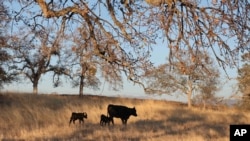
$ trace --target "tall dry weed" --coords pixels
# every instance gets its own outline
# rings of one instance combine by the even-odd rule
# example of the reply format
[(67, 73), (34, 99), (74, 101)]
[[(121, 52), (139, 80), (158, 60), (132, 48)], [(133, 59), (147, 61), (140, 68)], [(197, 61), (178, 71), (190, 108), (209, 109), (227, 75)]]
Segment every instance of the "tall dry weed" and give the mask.
[[(0, 97), (0, 139), (47, 140), (73, 140), (104, 141), (108, 140), (131, 141), (153, 141), (157, 140), (186, 141), (220, 140), (218, 141), (229, 140), (229, 124), (242, 124), (250, 122), (250, 115), (241, 111), (227, 108), (222, 111), (206, 110), (201, 110), (198, 108), (188, 109), (183, 103), (155, 100), (135, 99), (92, 96), (85, 96), (81, 97), (75, 96), (45, 95), (19, 94), (1, 94)], [(100, 126), (99, 123), (101, 114), (107, 114), (107, 105), (111, 103), (125, 105), (129, 107), (136, 107), (138, 116), (136, 117), (131, 116), (126, 126), (122, 125), (120, 119), (115, 118), (115, 126)], [(69, 126), (69, 120), (72, 112), (87, 112), (88, 116), (83, 125), (81, 125), (77, 122)]]

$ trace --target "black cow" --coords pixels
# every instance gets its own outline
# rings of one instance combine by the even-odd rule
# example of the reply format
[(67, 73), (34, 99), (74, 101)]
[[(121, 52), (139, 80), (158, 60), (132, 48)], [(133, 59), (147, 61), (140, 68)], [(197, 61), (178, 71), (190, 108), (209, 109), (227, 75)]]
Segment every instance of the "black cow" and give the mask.
[(80, 122), (84, 123), (84, 118), (88, 119), (87, 118), (87, 113), (86, 112), (80, 113), (78, 113), (72, 112), (71, 119), (70, 117), (69, 126), (73, 120), (74, 125), (75, 124), (75, 120), (79, 120), (79, 123), (82, 123)]
[(100, 117), (100, 125), (102, 126), (107, 124), (110, 125), (110, 123), (112, 120), (113, 119), (109, 117), (102, 114)]
[(134, 106), (134, 108), (129, 108), (125, 106), (119, 105), (115, 105), (109, 104), (107, 110), (108, 114), (111, 119), (112, 124), (114, 125), (114, 122), (113, 117), (120, 118), (123, 124), (127, 124), (127, 120), (129, 119), (130, 115), (137, 116), (136, 110)]

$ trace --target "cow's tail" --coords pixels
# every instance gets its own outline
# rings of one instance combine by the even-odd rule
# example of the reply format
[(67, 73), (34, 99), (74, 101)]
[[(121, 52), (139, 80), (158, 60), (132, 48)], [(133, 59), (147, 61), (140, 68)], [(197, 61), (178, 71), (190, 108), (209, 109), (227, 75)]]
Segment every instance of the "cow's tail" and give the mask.
[(107, 110), (107, 117), (109, 117), (108, 111), (108, 107)]

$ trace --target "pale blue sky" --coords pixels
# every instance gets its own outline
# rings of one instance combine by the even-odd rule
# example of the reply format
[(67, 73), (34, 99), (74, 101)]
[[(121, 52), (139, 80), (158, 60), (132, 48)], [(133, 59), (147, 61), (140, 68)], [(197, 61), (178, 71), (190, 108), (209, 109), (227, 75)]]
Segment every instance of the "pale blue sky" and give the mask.
[[(135, 85), (131, 82), (124, 78), (124, 88), (119, 91), (113, 91), (110, 87), (109, 89), (109, 84), (102, 79), (101, 80), (100, 90), (95, 91), (85, 88), (84, 93), (96, 95), (113, 96), (133, 97), (140, 98), (150, 98), (159, 99), (170, 100), (181, 101), (186, 102), (186, 96), (184, 95), (173, 96), (163, 95), (151, 95), (145, 94), (141, 86)], [(39, 93), (49, 94), (53, 93), (64, 94), (78, 94), (79, 90), (78, 87), (74, 88), (72, 88), (70, 82), (64, 82), (62, 86), (55, 88), (53, 86), (51, 79), (52, 74), (45, 74), (41, 79), (39, 83), (38, 89)], [(152, 61), (156, 64), (160, 64), (165, 62), (168, 54), (168, 50), (166, 45), (162, 44), (159, 44), (154, 47), (154, 51), (152, 53)], [(12, 84), (5, 87), (4, 91), (30, 92), (32, 92), (32, 83), (27, 80), (20, 83), (12, 83)], [(225, 76), (224, 72), (221, 70), (222, 71), (222, 75), (224, 75), (224, 79), (222, 76), (222, 82), (224, 82), (228, 81), (221, 90), (221, 91), (218, 92), (217, 96), (222, 96), (229, 97), (232, 93), (236, 85), (236, 81), (228, 80)], [(236, 71), (235, 69), (227, 69), (227, 72), (230, 77), (234, 78), (237, 76)]]
[[(100, 95), (124, 95), (122, 94), (129, 95), (139, 95), (143, 96), (144, 94), (143, 90), (140, 86), (136, 85), (124, 78), (124, 86), (123, 90), (117, 91), (113, 91), (113, 90), (109, 88), (109, 84), (107, 83), (102, 79), (101, 78), (101, 83), (100, 90), (95, 91), (85, 88), (85, 92)], [(41, 93), (58, 93), (63, 94), (61, 93), (73, 94), (77, 94), (79, 90), (78, 91), (78, 87), (74, 88), (72, 88), (70, 82), (65, 82), (64, 81), (63, 86), (57, 88), (53, 88), (53, 85), (51, 79), (52, 74), (47, 74), (43, 76), (42, 77), (39, 83), (38, 90)], [(161, 44), (163, 45), (158, 45), (154, 47), (154, 50), (151, 55), (152, 55), (152, 62), (155, 64), (160, 64), (165, 62), (166, 61), (166, 57), (168, 53), (168, 50), (166, 46), (166, 45)], [(28, 92), (32, 92), (32, 84), (27, 80), (21, 83), (14, 83), (10, 85), (5, 87), (5, 90), (10, 90), (23, 92), (22, 91)]]

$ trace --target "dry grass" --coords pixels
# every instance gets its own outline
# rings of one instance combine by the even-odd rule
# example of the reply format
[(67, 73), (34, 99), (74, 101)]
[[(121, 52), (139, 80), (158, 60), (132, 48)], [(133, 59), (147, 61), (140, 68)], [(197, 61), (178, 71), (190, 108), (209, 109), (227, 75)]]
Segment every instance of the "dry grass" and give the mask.
[[(116, 98), (93, 96), (84, 96), (80, 98), (76, 96), (39, 95), (23, 94), (0, 94), (0, 139), (3, 140), (15, 139), (26, 140), (61, 140), (108, 141), (106, 140), (115, 141), (159, 141), (163, 140), (180, 141), (213, 141), (217, 140), (222, 141), (229, 141), (229, 124), (241, 124), (250, 122), (250, 115), (233, 109), (223, 109), (223, 111), (203, 110), (195, 109), (189, 109), (184, 105), (180, 103), (155, 100), (147, 100), (120, 98)], [(115, 126), (100, 127), (99, 122), (100, 114), (106, 114), (106, 108), (109, 103), (125, 105), (129, 107), (136, 107), (137, 111), (138, 117), (131, 116), (127, 126), (122, 126), (120, 119), (115, 119)], [(88, 113), (88, 118), (83, 125), (79, 126), (78, 122), (69, 126), (69, 119), (72, 111), (79, 112), (84, 111)]]

